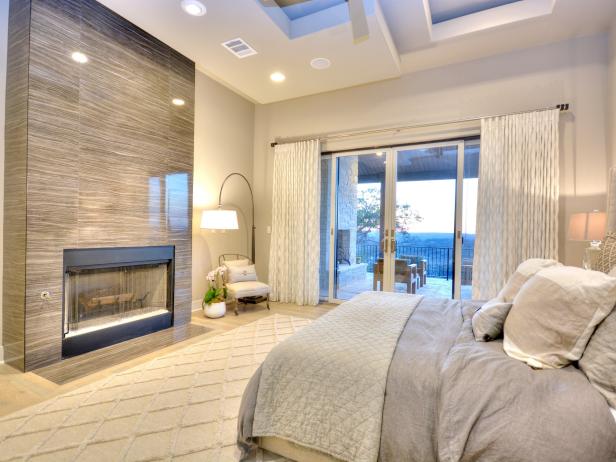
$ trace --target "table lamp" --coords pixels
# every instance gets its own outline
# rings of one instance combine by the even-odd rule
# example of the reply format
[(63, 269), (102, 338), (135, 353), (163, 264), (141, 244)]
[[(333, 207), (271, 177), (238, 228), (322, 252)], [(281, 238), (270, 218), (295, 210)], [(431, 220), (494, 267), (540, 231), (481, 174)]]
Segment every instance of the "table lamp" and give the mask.
[(585, 241), (590, 242), (590, 246), (585, 251), (583, 261), (583, 267), (586, 269), (591, 269), (593, 261), (600, 249), (601, 242), (605, 235), (607, 226), (607, 214), (596, 210), (591, 212), (575, 213), (570, 216), (569, 225), (569, 240), (574, 241)]

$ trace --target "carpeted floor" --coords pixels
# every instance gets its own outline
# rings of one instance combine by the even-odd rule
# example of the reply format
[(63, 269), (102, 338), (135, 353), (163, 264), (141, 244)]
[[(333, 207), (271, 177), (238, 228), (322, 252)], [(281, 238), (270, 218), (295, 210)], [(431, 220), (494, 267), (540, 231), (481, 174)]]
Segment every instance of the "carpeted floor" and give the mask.
[[(275, 314), (174, 352), (0, 419), (0, 461), (105, 461), (235, 461), (240, 457), (235, 445), (237, 415), (242, 394), (249, 378), (275, 345), (312, 321), (302, 318)], [(282, 460), (270, 454), (258, 453), (257, 461)]]

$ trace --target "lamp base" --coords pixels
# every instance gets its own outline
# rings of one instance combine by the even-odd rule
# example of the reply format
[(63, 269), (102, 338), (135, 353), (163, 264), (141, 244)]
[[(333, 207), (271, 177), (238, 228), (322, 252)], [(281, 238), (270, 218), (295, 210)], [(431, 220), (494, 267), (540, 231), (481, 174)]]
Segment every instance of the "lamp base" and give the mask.
[(591, 241), (590, 246), (585, 249), (583, 260), (583, 265), (584, 269), (591, 270), (593, 267), (599, 253), (601, 249), (600, 250), (601, 241)]

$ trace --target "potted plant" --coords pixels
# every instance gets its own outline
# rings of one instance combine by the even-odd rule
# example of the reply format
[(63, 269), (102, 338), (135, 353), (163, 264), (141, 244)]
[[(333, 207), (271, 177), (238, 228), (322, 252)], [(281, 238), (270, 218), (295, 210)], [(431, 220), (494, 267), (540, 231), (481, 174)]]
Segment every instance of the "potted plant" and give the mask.
[(219, 267), (209, 273), (207, 277), (209, 287), (205, 294), (202, 302), (202, 306), (205, 316), (212, 318), (219, 318), (225, 315), (226, 311), (226, 306), (225, 301), (227, 293), (224, 283), (224, 277), (225, 267)]

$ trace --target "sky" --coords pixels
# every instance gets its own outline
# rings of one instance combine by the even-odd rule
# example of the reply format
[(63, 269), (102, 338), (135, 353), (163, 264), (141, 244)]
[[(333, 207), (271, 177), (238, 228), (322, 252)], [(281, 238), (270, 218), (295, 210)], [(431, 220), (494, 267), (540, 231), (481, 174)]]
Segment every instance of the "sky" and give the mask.
[[(430, 180), (428, 181), (414, 181), (398, 182), (396, 188), (396, 202), (398, 206), (408, 204), (423, 218), (422, 222), (412, 223), (410, 232), (427, 233), (453, 233), (455, 218), (455, 180)], [(476, 227), (477, 195), (478, 178), (464, 179), (463, 188), (463, 234), (475, 234)], [(359, 189), (378, 188), (378, 184), (358, 184)]]

